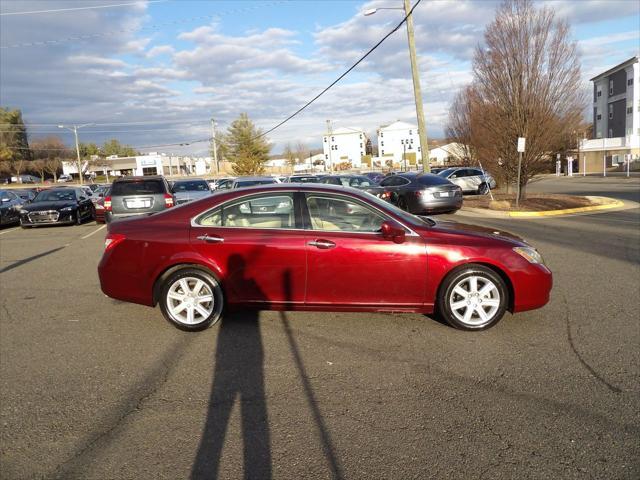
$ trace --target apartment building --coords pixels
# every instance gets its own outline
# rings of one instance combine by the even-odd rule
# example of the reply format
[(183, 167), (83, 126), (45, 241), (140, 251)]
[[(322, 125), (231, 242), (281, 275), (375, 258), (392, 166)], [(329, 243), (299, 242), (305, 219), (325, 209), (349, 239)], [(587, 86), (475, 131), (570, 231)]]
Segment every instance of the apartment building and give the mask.
[(380, 127), (377, 132), (378, 152), (379, 157), (383, 159), (392, 159), (393, 164), (403, 166), (411, 166), (422, 161), (422, 157), (419, 136), (417, 126), (405, 122), (397, 121), (388, 125)]
[(340, 128), (330, 132), (323, 136), (323, 150), (325, 165), (328, 170), (335, 170), (343, 167), (348, 168), (360, 168), (362, 163), (362, 158), (365, 154), (366, 150), (367, 137), (364, 131), (358, 128)]
[(606, 168), (616, 167), (630, 158), (637, 160), (640, 153), (640, 71), (639, 57), (635, 56), (604, 72), (591, 79), (593, 83), (593, 139), (582, 141), (580, 145), (580, 168), (586, 167), (587, 173), (601, 172)]

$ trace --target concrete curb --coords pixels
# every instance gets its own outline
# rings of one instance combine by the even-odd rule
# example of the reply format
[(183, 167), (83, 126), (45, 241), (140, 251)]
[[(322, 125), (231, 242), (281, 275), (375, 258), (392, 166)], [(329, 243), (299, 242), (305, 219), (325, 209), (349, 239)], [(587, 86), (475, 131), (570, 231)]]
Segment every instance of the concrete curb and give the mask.
[[(484, 209), (465, 207), (463, 206), (459, 213), (465, 212), (481, 216), (499, 218), (531, 218), (557, 216), (586, 213), (595, 213), (603, 210), (624, 208), (626, 203), (612, 198), (596, 196), (586, 196), (586, 198), (597, 204), (585, 207), (580, 207), (568, 209), (528, 212), (530, 211), (499, 211)], [(634, 208), (634, 207), (628, 204), (628, 208)], [(630, 204), (635, 204), (635, 202), (626, 202)]]

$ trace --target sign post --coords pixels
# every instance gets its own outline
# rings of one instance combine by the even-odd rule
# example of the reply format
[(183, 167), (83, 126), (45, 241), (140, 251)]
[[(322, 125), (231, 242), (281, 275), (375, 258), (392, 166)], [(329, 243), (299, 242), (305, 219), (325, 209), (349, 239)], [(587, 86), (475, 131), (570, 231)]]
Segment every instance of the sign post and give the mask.
[(561, 176), (561, 156), (558, 152), (556, 159), (556, 176)]
[(573, 175), (573, 158), (572, 156), (568, 156), (567, 159), (567, 176), (572, 177)]
[(517, 144), (517, 150), (519, 155), (518, 160), (518, 165), (517, 186), (516, 207), (519, 207), (519, 202), (521, 190), (521, 172), (522, 154), (525, 150), (525, 144), (526, 140), (525, 137), (518, 137)]

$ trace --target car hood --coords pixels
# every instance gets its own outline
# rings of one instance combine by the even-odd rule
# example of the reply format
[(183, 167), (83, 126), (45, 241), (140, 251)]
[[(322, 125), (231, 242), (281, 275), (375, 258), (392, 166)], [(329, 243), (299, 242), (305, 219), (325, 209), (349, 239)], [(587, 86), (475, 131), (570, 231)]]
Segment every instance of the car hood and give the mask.
[(175, 192), (174, 195), (177, 200), (194, 200), (203, 198), (211, 195), (211, 191), (183, 191), (179, 192)]
[(498, 239), (520, 245), (527, 245), (527, 242), (523, 238), (509, 232), (480, 226), (452, 221), (437, 220), (430, 217), (435, 223), (435, 225), (431, 227), (431, 230), (438, 230), (446, 233), (470, 235), (473, 235), (484, 238)]
[(71, 201), (44, 201), (40, 202), (33, 202), (29, 204), (23, 204), (21, 207), (22, 210), (29, 211), (58, 210), (69, 207), (77, 207), (77, 202)]

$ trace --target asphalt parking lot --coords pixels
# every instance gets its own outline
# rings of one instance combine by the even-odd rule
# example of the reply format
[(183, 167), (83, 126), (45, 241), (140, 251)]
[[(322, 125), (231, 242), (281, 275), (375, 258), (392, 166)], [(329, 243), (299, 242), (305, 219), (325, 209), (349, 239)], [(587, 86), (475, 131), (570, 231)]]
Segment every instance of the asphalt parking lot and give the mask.
[[(446, 217), (519, 233), (540, 250), (555, 276), (551, 302), (544, 309), (506, 317), (493, 330), (477, 333), (459, 332), (419, 314), (233, 313), (211, 329), (194, 335), (178, 331), (165, 322), (157, 309), (113, 301), (101, 294), (96, 271), (106, 231), (93, 223), (77, 226), (26, 230), (7, 228), (0, 230), (0, 364), (1, 478), (210, 478), (216, 469), (220, 478), (558, 478), (637, 479), (640, 474), (640, 208), (612, 212), (534, 220), (478, 218), (458, 214)], [(532, 191), (602, 195), (640, 203), (640, 178), (547, 178), (530, 186)]]

